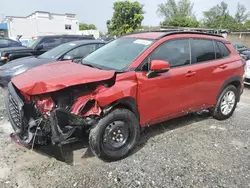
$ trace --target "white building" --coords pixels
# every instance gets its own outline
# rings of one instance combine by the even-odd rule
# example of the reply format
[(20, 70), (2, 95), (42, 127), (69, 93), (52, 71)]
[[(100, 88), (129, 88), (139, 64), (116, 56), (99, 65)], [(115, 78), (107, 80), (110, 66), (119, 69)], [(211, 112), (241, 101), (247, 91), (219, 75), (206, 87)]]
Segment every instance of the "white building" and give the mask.
[[(2, 33), (8, 37), (14, 39), (18, 38), (17, 37), (17, 36), (22, 35), (22, 40), (28, 40), (32, 38), (33, 37), (44, 35), (67, 34), (79, 34), (79, 23), (77, 19), (75, 14), (60, 14), (40, 11), (36, 11), (28, 16), (24, 17), (6, 16), (3, 22), (0, 26), (0, 30), (2, 27)], [(7, 29), (3, 32), (3, 28)]]

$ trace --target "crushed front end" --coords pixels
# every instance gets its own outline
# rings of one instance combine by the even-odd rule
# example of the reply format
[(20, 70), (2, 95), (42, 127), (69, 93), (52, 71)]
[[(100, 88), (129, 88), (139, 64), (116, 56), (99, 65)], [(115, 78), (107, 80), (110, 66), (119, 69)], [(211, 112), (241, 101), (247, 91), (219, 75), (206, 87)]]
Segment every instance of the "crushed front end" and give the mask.
[(27, 147), (38, 145), (61, 144), (61, 145), (81, 140), (83, 137), (98, 120), (102, 111), (94, 99), (93, 94), (94, 93), (104, 87), (100, 83), (94, 84), (87, 84), (79, 86), (74, 86), (58, 91), (46, 94), (31, 96), (27, 95), (19, 90), (10, 82), (8, 85), (8, 93), (6, 101), (6, 106), (8, 117), (13, 128), (21, 143)]

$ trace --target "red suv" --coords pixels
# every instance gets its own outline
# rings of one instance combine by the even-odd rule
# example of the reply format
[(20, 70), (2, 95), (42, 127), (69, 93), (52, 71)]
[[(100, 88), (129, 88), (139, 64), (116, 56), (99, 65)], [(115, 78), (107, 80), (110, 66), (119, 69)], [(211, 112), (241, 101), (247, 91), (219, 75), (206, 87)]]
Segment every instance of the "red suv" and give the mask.
[(12, 79), (8, 86), (8, 93), (6, 104), (8, 115), (17, 137), (22, 143), (28, 146), (54, 144), (65, 144), (81, 140), (85, 134), (89, 132), (89, 144), (94, 154), (104, 160), (118, 160), (125, 157), (135, 146), (139, 138), (141, 128), (174, 118), (205, 109), (209, 109), (214, 118), (221, 120), (229, 118), (233, 113), (243, 91), (243, 78), (245, 62), (227, 40), (220, 36), (194, 32), (175, 32), (147, 32), (127, 35), (111, 42), (84, 58), (80, 64), (69, 62), (59, 62), (43, 65), (30, 70)]

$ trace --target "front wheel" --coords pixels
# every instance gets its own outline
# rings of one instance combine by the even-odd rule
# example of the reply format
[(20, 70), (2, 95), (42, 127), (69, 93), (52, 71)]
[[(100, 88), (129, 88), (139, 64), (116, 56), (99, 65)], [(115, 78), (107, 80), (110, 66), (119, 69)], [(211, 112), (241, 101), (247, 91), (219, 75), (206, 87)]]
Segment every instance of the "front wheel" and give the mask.
[(212, 110), (210, 110), (210, 112), (215, 119), (220, 120), (224, 120), (229, 118), (230, 117), (231, 117), (235, 110), (237, 103), (237, 90), (234, 85), (230, 85), (224, 89), (220, 96), (214, 109)]
[(125, 109), (116, 109), (100, 119), (96, 126), (91, 129), (89, 137), (89, 144), (92, 151), (95, 155), (102, 159), (106, 161), (114, 161), (119, 160), (127, 156), (129, 153), (135, 146), (139, 138), (140, 132), (140, 128), (138, 119), (132, 111)]

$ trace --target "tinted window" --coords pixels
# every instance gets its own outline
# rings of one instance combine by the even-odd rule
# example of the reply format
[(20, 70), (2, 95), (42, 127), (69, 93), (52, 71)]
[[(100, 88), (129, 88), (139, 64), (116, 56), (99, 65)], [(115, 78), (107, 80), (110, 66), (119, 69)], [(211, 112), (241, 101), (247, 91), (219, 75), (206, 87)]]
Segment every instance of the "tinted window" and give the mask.
[(59, 58), (70, 50), (74, 48), (75, 45), (76, 47), (76, 44), (72, 42), (70, 43), (65, 43), (58, 46), (46, 52), (39, 56), (39, 58), (50, 58), (57, 59)]
[(48, 49), (54, 48), (55, 47), (61, 44), (61, 38), (56, 38), (50, 37), (48, 38), (44, 38), (41, 43), (43, 46), (43, 48)]
[(86, 45), (78, 47), (72, 50), (65, 55), (67, 55), (71, 56), (75, 58), (80, 58), (85, 57), (89, 54), (96, 50), (96, 44), (88, 44), (90, 45)]
[(214, 42), (214, 47), (215, 51), (216, 59), (219, 59), (223, 57), (219, 48), (216, 42)]
[(213, 42), (212, 40), (194, 39), (192, 41), (192, 51), (194, 58), (194, 63), (196, 63), (208, 61), (215, 60), (215, 53), (214, 49)]
[(169, 41), (165, 43), (160, 46), (154, 51), (152, 53), (150, 56), (150, 60), (160, 60), (167, 61), (170, 65), (172, 67), (180, 66), (190, 64), (190, 50), (189, 39), (183, 39), (181, 40), (177, 40)]
[(217, 42), (217, 44), (221, 52), (222, 56), (222, 57), (226, 57), (230, 55), (230, 53), (228, 49), (225, 45), (226, 44), (224, 44), (221, 42)]

